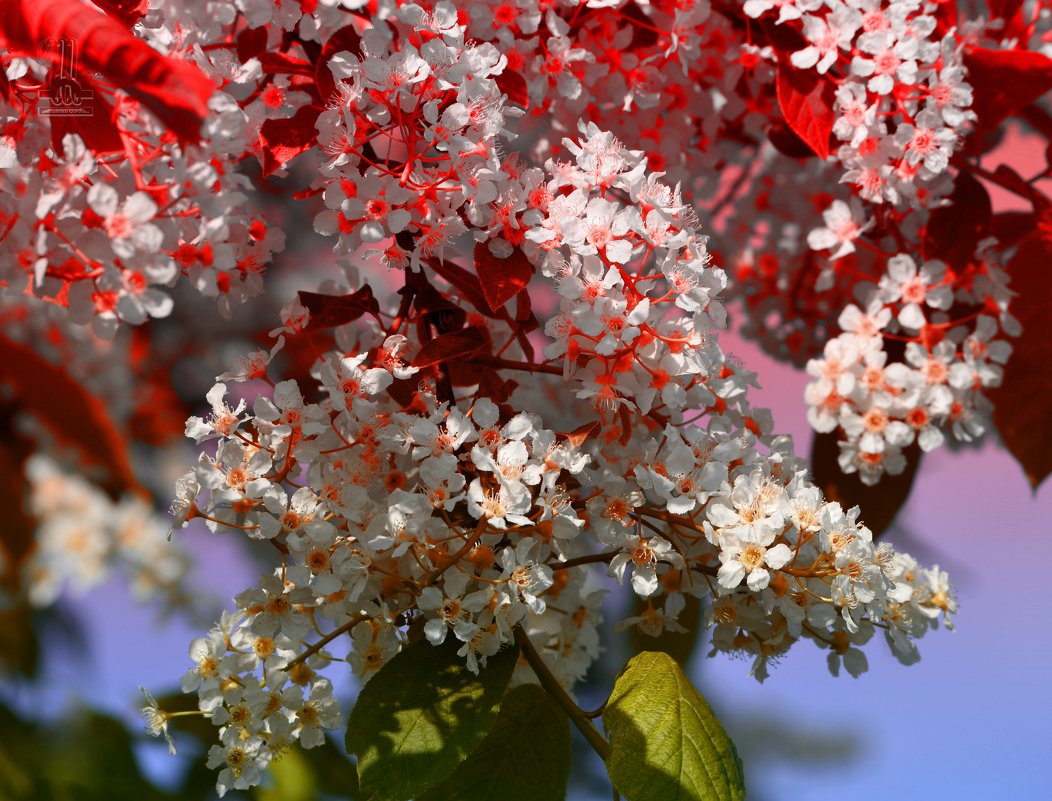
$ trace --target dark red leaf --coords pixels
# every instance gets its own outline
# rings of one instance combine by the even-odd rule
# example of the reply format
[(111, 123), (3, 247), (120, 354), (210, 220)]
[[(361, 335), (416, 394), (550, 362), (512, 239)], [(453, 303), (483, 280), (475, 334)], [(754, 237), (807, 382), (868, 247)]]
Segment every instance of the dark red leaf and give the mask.
[(950, 205), (936, 209), (931, 213), (925, 230), (924, 251), (926, 258), (941, 260), (956, 268), (963, 268), (973, 259), (978, 242), (990, 234), (992, 219), (992, 207), (990, 198), (985, 186), (968, 171), (962, 170), (956, 177), (954, 189), (949, 197)]
[(834, 110), (835, 92), (833, 84), (823, 76), (809, 70), (799, 70), (792, 66), (788, 59), (779, 57), (776, 86), (779, 105), (786, 122), (792, 130), (819, 158), (826, 159), (830, 152), (830, 138), (835, 118)]
[[(1022, 7), (1024, 0), (989, 0), (990, 14), (990, 19), (1002, 19), (1007, 23), (1011, 23), (1015, 20), (1016, 16)], [(1005, 32), (1002, 31), (999, 38), (1004, 38)], [(990, 29), (990, 35), (996, 32)]]
[(68, 134), (73, 133), (79, 135), (83, 140), (85, 145), (96, 154), (101, 154), (122, 151), (124, 146), (114, 118), (114, 109), (94, 83), (81, 77), (80, 84), (89, 91), (82, 94), (81, 105), (85, 113), (77, 116), (55, 115), (50, 118), (51, 126), (52, 148), (57, 152), (62, 153), (62, 140)]
[(433, 326), (439, 334), (457, 331), (464, 327), (467, 317), (467, 311), (451, 302), (433, 287), (424, 272), (416, 273), (409, 271), (406, 276), (406, 286), (399, 290), (399, 295), (411, 291), (413, 298), (413, 308), (422, 315), (422, 322), (429, 326)]
[(454, 263), (434, 259), (428, 261), (428, 266), (452, 285), (462, 297), (473, 305), (480, 313), (492, 317), (494, 313), (490, 309), (478, 277)]
[(641, 10), (636, 2), (629, 2), (620, 9), (620, 15), (629, 25), (633, 31), (633, 37), (627, 49), (634, 52), (651, 47), (658, 42), (658, 32), (652, 19)]
[(107, 474), (102, 486), (116, 498), (126, 491), (144, 492), (134, 476), (128, 457), (126, 441), (111, 419), (104, 405), (89, 393), (60, 366), (50, 363), (25, 346), (0, 335), (0, 382), (11, 388), (13, 398), (21, 410), (32, 414), (51, 431), (61, 444), (74, 448), (86, 463), (102, 469)]
[(1014, 211), (1000, 212), (993, 216), (991, 232), (997, 239), (1000, 247), (1010, 247), (1015, 245), (1025, 236), (1033, 231), (1036, 224), (1036, 216), (1033, 212)]
[(495, 78), (495, 82), (502, 93), (506, 95), (509, 103), (524, 109), (529, 109), (529, 102), (528, 87), (524, 78), (519, 72), (507, 68)]
[(126, 26), (130, 28), (144, 17), (149, 9), (149, 0), (91, 0), (92, 3)]
[(359, 54), (361, 38), (356, 26), (352, 24), (338, 30), (326, 41), (315, 69), (315, 79), (321, 99), (326, 103), (332, 98), (336, 91), (336, 83), (328, 64), (336, 53), (347, 51), (355, 55)]
[(310, 62), (283, 52), (266, 52), (259, 56), (263, 73), (274, 74), (305, 75), (313, 75), (314, 69)]
[(14, 671), (27, 678), (32, 678), (36, 675), (40, 660), (40, 645), (31, 619), (32, 609), (26, 602), (0, 610), (0, 665), (9, 670)]
[(796, 159), (809, 158), (813, 156), (814, 152), (788, 125), (784, 119), (775, 119), (767, 129), (768, 138), (774, 148), (783, 155)]
[(473, 361), (454, 359), (446, 363), (449, 371), (451, 382), (454, 387), (479, 387), (476, 395), (488, 397), (498, 403), (506, 402), (516, 384), (512, 381), (503, 379), (498, 371), (492, 367), (479, 364)]
[(183, 436), (185, 421), (190, 413), (168, 382), (155, 380), (141, 380), (136, 392), (135, 403), (128, 425), (130, 435), (137, 441), (159, 446), (169, 443)]
[(922, 454), (915, 443), (904, 450), (907, 463), (904, 472), (895, 476), (884, 474), (876, 485), (868, 486), (859, 479), (858, 474), (844, 474), (839, 466), (838, 459), (840, 452), (837, 433), (817, 433), (812, 441), (811, 466), (814, 483), (820, 487), (828, 500), (839, 502), (846, 510), (857, 505), (861, 508), (860, 520), (877, 536), (889, 527), (908, 498), (913, 485)]
[(575, 448), (579, 448), (589, 439), (596, 435), (599, 431), (601, 427), (599, 421), (594, 421), (582, 425), (570, 432), (565, 434), (559, 434), (560, 437), (564, 437), (571, 446)]
[(1033, 102), (1052, 89), (1052, 60), (1040, 53), (1022, 50), (993, 50), (974, 46), (965, 52), (964, 61), (968, 71), (968, 81), (973, 87), (973, 109), (977, 115), (980, 130), (995, 128), (1006, 118)]
[(267, 177), (281, 168), (291, 160), (314, 146), (317, 140), (316, 121), (322, 110), (315, 106), (303, 106), (290, 118), (265, 120), (261, 126), (259, 140), (263, 158), (263, 177)]
[(936, 31), (941, 36), (958, 25), (958, 17), (957, 0), (932, 0), (935, 4)]
[(490, 251), (487, 243), (476, 243), (474, 251), (474, 261), (480, 284), (489, 308), (495, 312), (526, 287), (534, 272), (533, 266), (519, 248), (515, 248), (511, 256), (505, 259), (496, 258)]
[(515, 381), (502, 378), (499, 372), (492, 368), (482, 367), (480, 375), (477, 379), (478, 388), (477, 395), (487, 397), (499, 404), (506, 403), (514, 390), (519, 385)]
[(1010, 311), (1023, 325), (1023, 335), (1013, 342), (1013, 352), (1005, 367), (1001, 386), (987, 393), (994, 404), (993, 421), (1005, 445), (1023, 468), (1031, 485), (1035, 490), (1052, 470), (1052, 380), (1052, 339), (1046, 331), (1052, 312), (1052, 232), (1038, 228), (1024, 239), (1008, 266), (1012, 290), (1018, 294), (1011, 302)]
[(239, 60), (243, 63), (254, 57), (261, 57), (266, 51), (268, 40), (268, 30), (264, 25), (258, 28), (244, 30), (236, 37), (236, 49)]
[(30, 453), (30, 444), (17, 435), (13, 425), (13, 418), (18, 409), (14, 404), (7, 403), (0, 405), (0, 506), (4, 511), (4, 521), (0, 537), (0, 587), (15, 595), (20, 588), (22, 563), (31, 553), (35, 540), (34, 535), (36, 524), (29, 514), (25, 503), (26, 487), (24, 464)]
[(995, 19), (999, 18), (1007, 21), (1011, 20), (1022, 7), (1024, 0), (989, 0), (990, 14), (990, 19)]
[(484, 328), (473, 326), (459, 331), (455, 331), (441, 335), (425, 343), (412, 362), (413, 366), (420, 367), (426, 367), (440, 362), (463, 358), (472, 354), (483, 348), (487, 344), (488, 338)]
[(66, 39), (74, 45), (78, 74), (88, 75), (98, 72), (141, 103), (182, 140), (194, 142), (200, 140), (200, 127), (207, 113), (207, 102), (214, 90), (213, 82), (193, 64), (162, 55), (130, 32), (118, 21), (76, 0), (5, 0), (0, 5), (0, 37), (9, 50), (39, 58), (41, 43)]
[(303, 291), (299, 292), (300, 302), (310, 311), (310, 320), (305, 329), (309, 330), (334, 327), (352, 322), (365, 314), (379, 315), (379, 305), (368, 284), (361, 289), (348, 295), (338, 296), (327, 295)]

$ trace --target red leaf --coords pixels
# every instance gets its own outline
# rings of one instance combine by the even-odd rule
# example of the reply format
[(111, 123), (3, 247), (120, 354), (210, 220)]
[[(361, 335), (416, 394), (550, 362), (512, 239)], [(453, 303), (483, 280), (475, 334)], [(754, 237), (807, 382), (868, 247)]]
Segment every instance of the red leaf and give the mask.
[(979, 130), (987, 130), (995, 128), (1007, 117), (1033, 102), (1052, 89), (1052, 60), (1039, 53), (1022, 50), (994, 50), (978, 47), (974, 47), (964, 53), (964, 62), (968, 72), (967, 80), (973, 87), (973, 110), (977, 113)]
[(1035, 490), (1052, 470), (1052, 377), (1052, 337), (1047, 336), (1047, 325), (1052, 316), (1052, 234), (1039, 228), (1024, 239), (1008, 266), (1012, 290), (1020, 294), (1011, 301), (1010, 311), (1023, 325), (1023, 335), (1013, 342), (1013, 352), (1005, 366), (1001, 386), (987, 393), (994, 404), (993, 421), (1005, 445), (1023, 468), (1031, 485)]
[(472, 304), (480, 313), (492, 317), (494, 313), (488, 307), (488, 303), (477, 276), (460, 267), (454, 263), (432, 259), (427, 262), (428, 266), (452, 285), (462, 297)]
[(857, 474), (844, 474), (838, 464), (839, 440), (836, 433), (817, 433), (813, 440), (811, 456), (811, 468), (815, 484), (820, 487), (828, 500), (839, 502), (846, 509), (858, 505), (861, 510), (860, 520), (869, 527), (875, 536), (885, 531), (891, 524), (909, 497), (922, 454), (916, 443), (904, 450), (907, 463), (904, 472), (898, 475), (883, 475), (876, 485), (870, 486), (863, 483)]
[(507, 68), (494, 79), (501, 92), (507, 96), (508, 102), (524, 109), (529, 109), (529, 103), (528, 86), (523, 76), (516, 71)]
[(1033, 231), (1036, 224), (1036, 216), (1033, 212), (1013, 211), (999, 212), (993, 216), (991, 234), (997, 238), (999, 246), (1006, 248), (1014, 246), (1024, 237)]
[(73, 43), (78, 71), (84, 75), (99, 72), (155, 114), (167, 127), (184, 141), (199, 141), (200, 127), (207, 113), (207, 101), (215, 90), (212, 81), (193, 64), (164, 56), (128, 31), (120, 22), (76, 0), (5, 0), (0, 5), (0, 37), (9, 49), (33, 57), (39, 57), (41, 42), (67, 40)]
[(259, 56), (263, 73), (276, 74), (303, 75), (313, 75), (314, 69), (310, 62), (300, 58), (295, 57), (283, 52), (266, 52)]
[(599, 421), (594, 421), (582, 425), (570, 432), (565, 434), (559, 434), (560, 437), (564, 437), (571, 446), (577, 448), (581, 447), (587, 440), (597, 435), (600, 429), (600, 425)]
[(958, 22), (958, 17), (957, 0), (932, 0), (935, 4), (934, 15), (937, 23), (936, 30), (940, 36), (945, 34), (948, 30), (957, 26)]
[(835, 90), (831, 82), (814, 72), (796, 69), (787, 59), (779, 57), (776, 86), (778, 101), (783, 115), (790, 128), (822, 159), (828, 158), (830, 151), (829, 143), (835, 118), (834, 110)]
[(315, 79), (321, 99), (325, 102), (329, 101), (336, 92), (336, 83), (328, 64), (336, 53), (345, 51), (357, 55), (360, 49), (361, 37), (356, 27), (352, 24), (339, 29), (326, 41), (315, 69)]
[(496, 258), (490, 251), (487, 243), (476, 243), (474, 251), (475, 266), (485, 299), (491, 310), (495, 312), (526, 287), (534, 271), (533, 266), (519, 248), (515, 248), (511, 256), (505, 259)]
[(348, 295), (336, 296), (300, 291), (299, 296), (300, 302), (310, 311), (310, 318), (306, 330), (335, 327), (352, 322), (365, 314), (379, 315), (379, 305), (373, 294), (370, 286), (366, 285), (361, 289)]
[(1023, 5), (1024, 0), (989, 0), (990, 14), (990, 19), (995, 19), (999, 18), (1009, 22), (1015, 16)]
[(472, 383), (477, 383), (478, 387), (477, 395), (481, 397), (487, 397), (498, 403), (505, 403), (517, 386), (516, 382), (501, 377), (498, 371), (492, 368), (482, 367), (481, 370), (475, 369), (476, 377)]
[(963, 170), (956, 177), (954, 189), (949, 198), (951, 205), (933, 210), (925, 230), (924, 251), (926, 258), (941, 260), (956, 268), (964, 268), (972, 261), (979, 241), (990, 234), (992, 219), (992, 204), (987, 190), (970, 172)]
[(808, 158), (815, 154), (812, 150), (788, 125), (784, 119), (774, 119), (767, 129), (767, 136), (772, 145), (777, 151), (786, 156), (797, 159)]
[(236, 50), (239, 60), (243, 63), (248, 61), (252, 58), (262, 56), (266, 51), (268, 40), (268, 29), (264, 26), (253, 29), (245, 29), (236, 37)]
[(299, 109), (292, 118), (270, 119), (263, 122), (260, 131), (260, 144), (263, 156), (263, 177), (268, 177), (282, 167), (292, 159), (313, 147), (317, 140), (317, 131), (315, 125), (321, 109), (315, 106), (304, 106)]
[(116, 498), (126, 491), (144, 492), (134, 476), (129, 461), (125, 439), (115, 426), (103, 404), (89, 393), (60, 366), (50, 363), (25, 346), (0, 335), (0, 381), (10, 387), (21, 410), (31, 413), (39, 419), (63, 445), (72, 446), (86, 463), (99, 467), (107, 474), (103, 487)]
[(476, 352), (485, 346), (487, 342), (487, 337), (484, 328), (473, 326), (462, 330), (443, 334), (425, 343), (411, 363), (416, 367), (426, 367), (441, 362), (465, 357)]
[(141, 20), (149, 10), (149, 0), (91, 0), (91, 2), (109, 15), (129, 28)]
[(10, 403), (0, 404), (0, 502), (4, 511), (3, 533), (0, 537), (0, 586), (15, 595), (20, 588), (22, 562), (32, 553), (36, 523), (29, 514), (25, 504), (26, 486), (24, 464), (31, 451), (29, 444), (14, 431), (12, 417), (17, 408)]
[(619, 15), (626, 21), (633, 31), (632, 39), (627, 50), (631, 52), (636, 52), (653, 46), (658, 40), (658, 31), (655, 27), (653, 19), (644, 13), (636, 2), (630, 2), (621, 7)]
[(58, 115), (51, 116), (51, 127), (52, 147), (57, 153), (62, 153), (62, 139), (69, 133), (78, 134), (83, 140), (85, 145), (96, 154), (122, 151), (124, 146), (114, 119), (114, 109), (92, 82), (81, 78), (80, 84), (91, 92), (90, 96), (84, 93), (81, 100), (82, 106), (88, 113), (74, 116)]

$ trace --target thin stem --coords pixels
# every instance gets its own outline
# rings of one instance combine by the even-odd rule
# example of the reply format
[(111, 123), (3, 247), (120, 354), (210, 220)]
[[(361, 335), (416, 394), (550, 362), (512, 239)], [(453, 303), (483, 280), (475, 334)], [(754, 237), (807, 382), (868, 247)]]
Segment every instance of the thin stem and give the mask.
[(610, 562), (621, 550), (615, 550), (615, 551), (595, 553), (573, 558), (562, 562), (555, 562), (548, 565), (552, 571), (568, 569), (580, 565), (601, 562)]
[(287, 670), (295, 665), (303, 662), (326, 646), (329, 643), (341, 635), (351, 630), (359, 623), (366, 619), (365, 614), (357, 613), (347, 622), (338, 627), (307, 648), (300, 654), (289, 662), (285, 669)]
[(610, 753), (610, 744), (581, 708), (577, 706), (547, 666), (526, 633), (520, 625), (516, 624), (514, 628), (516, 639), (533, 671), (537, 676), (542, 686), (562, 708), (598, 755), (605, 761)]

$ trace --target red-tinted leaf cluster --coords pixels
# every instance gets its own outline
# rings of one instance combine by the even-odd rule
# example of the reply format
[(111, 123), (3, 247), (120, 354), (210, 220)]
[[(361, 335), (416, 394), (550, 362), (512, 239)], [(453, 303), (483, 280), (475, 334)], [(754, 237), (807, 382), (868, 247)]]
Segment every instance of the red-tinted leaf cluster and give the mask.
[(950, 205), (935, 209), (931, 214), (925, 230), (924, 248), (926, 258), (941, 260), (958, 269), (963, 269), (972, 262), (979, 242), (990, 235), (993, 215), (990, 197), (985, 187), (968, 170), (961, 170), (957, 175), (953, 191), (948, 198)]
[(1032, 487), (1036, 488), (1052, 471), (1052, 341), (1046, 328), (1052, 318), (1052, 214), (1046, 213), (1047, 226), (1040, 226), (1024, 238), (1008, 266), (1012, 290), (1018, 293), (1010, 308), (1023, 325), (1025, 335), (1013, 342), (1013, 352), (1005, 367), (1001, 386), (990, 393), (994, 406), (994, 423), (1006, 446), (1022, 466)]
[(862, 521), (877, 536), (889, 528), (909, 497), (921, 459), (922, 453), (915, 443), (905, 449), (906, 469), (899, 475), (884, 475), (876, 485), (867, 485), (860, 480), (858, 474), (845, 474), (837, 463), (840, 451), (838, 437), (835, 433), (816, 433), (812, 444), (811, 467), (814, 482), (821, 488), (827, 500), (839, 502), (846, 510), (857, 505), (862, 509)]
[(1019, 111), (1052, 90), (1052, 60), (1039, 53), (1023, 50), (993, 50), (974, 46), (965, 52), (964, 60), (968, 73), (968, 80), (973, 88), (973, 109), (977, 116), (980, 129), (989, 130), (996, 128), (1008, 117)]
[(19, 410), (34, 415), (63, 446), (73, 448), (84, 463), (102, 471), (103, 475), (100, 485), (115, 498), (128, 491), (142, 492), (142, 488), (135, 478), (129, 462), (126, 439), (113, 422), (102, 402), (87, 391), (60, 366), (49, 362), (24, 345), (0, 336), (0, 383), (7, 387)]
[(830, 155), (830, 139), (835, 119), (833, 104), (835, 100), (835, 87), (825, 77), (810, 70), (801, 70), (794, 68), (787, 58), (780, 58), (778, 63), (777, 80), (777, 93), (778, 101), (786, 122), (793, 132), (820, 158), (825, 159)]
[(306, 327), (307, 330), (330, 328), (350, 323), (366, 314), (377, 316), (380, 311), (379, 305), (370, 287), (366, 285), (361, 289), (348, 295), (334, 296), (303, 291), (299, 292), (299, 300), (310, 313), (310, 319)]
[(502, 260), (493, 255), (486, 243), (477, 243), (474, 250), (474, 261), (480, 285), (486, 302), (490, 310), (495, 312), (525, 289), (534, 272), (533, 266), (519, 248), (515, 248), (511, 256)]
[(259, 139), (263, 160), (263, 176), (267, 177), (283, 167), (295, 157), (311, 149), (317, 142), (316, 121), (321, 112), (321, 108), (314, 106), (303, 106), (290, 118), (268, 119), (261, 126)]
[[(99, 95), (101, 87), (88, 76), (99, 72), (120, 89), (143, 104), (183, 141), (199, 141), (201, 125), (207, 113), (207, 102), (214, 89), (212, 82), (193, 64), (162, 55), (129, 31), (122, 22), (77, 0), (5, 0), (0, 6), (0, 41), (11, 51), (38, 58), (42, 42), (67, 40), (73, 43), (78, 67), (75, 79)], [(97, 111), (101, 116), (93, 125), (110, 118), (109, 104), (100, 101)], [(120, 11), (130, 4), (105, 3)]]

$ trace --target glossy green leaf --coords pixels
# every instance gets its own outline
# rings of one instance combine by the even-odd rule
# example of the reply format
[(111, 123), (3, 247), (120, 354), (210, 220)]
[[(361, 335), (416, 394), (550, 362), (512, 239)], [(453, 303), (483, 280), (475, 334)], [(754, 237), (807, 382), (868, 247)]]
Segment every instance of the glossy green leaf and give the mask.
[(481, 744), (455, 771), (448, 779), (421, 796), (419, 801), (562, 801), (565, 797), (572, 755), (568, 717), (540, 686), (531, 684), (514, 688), (505, 695), (496, 724)]
[(378, 799), (405, 801), (445, 780), (482, 741), (495, 723), (503, 695), (517, 661), (518, 648), (508, 648), (491, 657), (477, 676), (471, 673), (457, 653), (460, 644), (450, 638), (441, 646), (434, 646), (423, 640), (408, 646), (379, 671), (363, 689), (349, 717), (346, 741), (348, 751), (356, 755), (362, 794)]
[(605, 763), (612, 782), (628, 801), (742, 801), (745, 796), (742, 768), (733, 744), (701, 695), (691, 684), (675, 660), (666, 653), (645, 652), (631, 659), (618, 678), (603, 713), (603, 722), (611, 744), (611, 752)]

